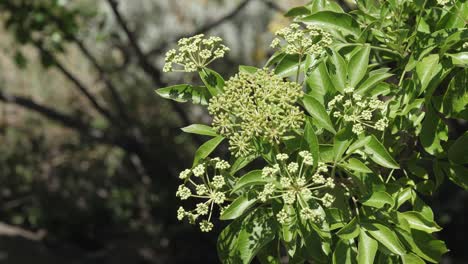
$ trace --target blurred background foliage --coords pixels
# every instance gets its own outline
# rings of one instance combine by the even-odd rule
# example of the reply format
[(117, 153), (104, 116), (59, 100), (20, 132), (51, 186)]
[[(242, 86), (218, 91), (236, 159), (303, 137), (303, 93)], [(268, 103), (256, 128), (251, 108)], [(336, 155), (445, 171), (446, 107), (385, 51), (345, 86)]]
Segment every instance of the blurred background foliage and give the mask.
[[(306, 3), (301, 0), (279, 1), (257, 0), (99, 0), (0, 0), (0, 139), (0, 263), (218, 263), (215, 248), (216, 231), (206, 234), (176, 220), (177, 203), (175, 197), (178, 171), (190, 165), (193, 152), (202, 139), (182, 134), (179, 128), (191, 123), (210, 122), (203, 109), (190, 105), (176, 105), (155, 95), (154, 89), (176, 83), (194, 82), (174, 73), (162, 75), (163, 54), (181, 37), (201, 33), (221, 36), (231, 49), (229, 55), (213, 67), (228, 76), (236, 71), (239, 64), (262, 65), (271, 52), (268, 48), (273, 32), (289, 22), (281, 15), (288, 8)], [(467, 208), (468, 194), (448, 182), (428, 203), (435, 206), (438, 221), (445, 227), (441, 234), (451, 250), (444, 263), (466, 263)], [(352, 8), (352, 4), (341, 2), (347, 8)]]

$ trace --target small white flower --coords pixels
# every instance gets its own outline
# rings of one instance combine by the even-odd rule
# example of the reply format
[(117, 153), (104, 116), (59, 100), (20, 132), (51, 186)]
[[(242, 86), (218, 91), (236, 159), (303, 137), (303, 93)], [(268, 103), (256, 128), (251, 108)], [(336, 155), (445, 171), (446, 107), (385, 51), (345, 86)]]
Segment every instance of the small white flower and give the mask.
[(326, 193), (322, 198), (322, 202), (324, 207), (328, 207), (327, 208), (331, 206), (335, 199), (333, 196), (328, 193)]
[(292, 162), (288, 164), (288, 170), (289, 172), (294, 174), (295, 173), (297, 172), (299, 167), (298, 163), (294, 162)]
[(203, 184), (199, 184), (201, 185), (196, 185), (196, 191), (197, 195), (203, 195), (207, 193), (208, 192), (208, 188)]
[(186, 212), (183, 207), (179, 207), (179, 209), (177, 211), (177, 218), (179, 221), (183, 220), (184, 216), (185, 218)]
[(210, 196), (210, 197), (213, 201), (214, 203), (219, 204), (225, 203), (224, 202), (226, 198), (224, 193), (220, 192), (213, 192)]
[(279, 161), (283, 161), (288, 159), (289, 157), (288, 155), (284, 153), (279, 153), (281, 154), (277, 154), (276, 157)]
[(287, 214), (286, 210), (282, 209), (281, 211), (277, 213), (276, 217), (279, 223), (281, 224), (285, 224), (290, 221), (290, 219), (288, 213)]
[(198, 177), (202, 176), (205, 172), (205, 168), (203, 164), (200, 164), (196, 166), (193, 170), (194, 175), (197, 177)]
[(184, 185), (180, 185), (177, 190), (176, 195), (178, 198), (179, 196), (181, 200), (185, 200), (189, 198), (191, 196), (191, 192), (189, 188)]
[(204, 220), (200, 222), (200, 230), (203, 232), (210, 232), (212, 229), (213, 228), (213, 224), (210, 222), (206, 220)]
[(180, 172), (179, 177), (181, 179), (185, 179), (189, 177), (191, 172), (191, 170), (189, 169), (185, 169), (184, 171)]
[(209, 210), (209, 208), (207, 204), (205, 203), (200, 203), (196, 205), (196, 212), (200, 215), (204, 215), (208, 214)]
[(215, 189), (219, 189), (223, 187), (225, 185), (225, 181), (223, 176), (219, 175), (217, 175), (213, 177), (213, 179), (212, 184)]

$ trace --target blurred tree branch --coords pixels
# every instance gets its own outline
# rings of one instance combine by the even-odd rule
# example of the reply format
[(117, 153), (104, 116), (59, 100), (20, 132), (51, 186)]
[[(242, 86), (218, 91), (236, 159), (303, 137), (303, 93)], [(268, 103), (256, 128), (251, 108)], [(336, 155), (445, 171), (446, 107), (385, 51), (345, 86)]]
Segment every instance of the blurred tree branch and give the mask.
[(155, 48), (151, 50), (147, 53), (148, 56), (152, 56), (163, 53), (170, 43), (174, 42), (181, 38), (188, 37), (195, 35), (204, 33), (224, 23), (233, 18), (241, 11), (246, 7), (250, 0), (244, 0), (232, 10), (223, 16), (222, 16), (217, 19), (202, 26), (198, 29), (192, 32), (188, 33), (181, 34), (164, 41)]
[[(129, 42), (137, 57), (140, 65), (143, 70), (153, 81), (157, 86), (162, 87), (168, 85), (162, 81), (161, 76), (161, 72), (153, 65), (149, 61), (141, 48), (135, 35), (129, 28), (127, 23), (118, 9), (118, 2), (115, 0), (107, 0), (108, 3), (118, 23), (125, 33)], [(171, 104), (178, 114), (181, 119), (182, 119), (183, 123), (187, 125), (191, 123), (189, 118), (182, 107), (178, 104), (171, 101)]]

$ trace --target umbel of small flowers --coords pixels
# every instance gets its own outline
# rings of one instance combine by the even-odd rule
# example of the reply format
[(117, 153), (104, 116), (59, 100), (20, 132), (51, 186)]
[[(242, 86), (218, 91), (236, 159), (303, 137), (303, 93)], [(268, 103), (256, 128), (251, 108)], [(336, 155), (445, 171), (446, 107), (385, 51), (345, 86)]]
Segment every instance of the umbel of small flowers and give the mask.
[(334, 196), (328, 193), (329, 190), (335, 187), (334, 178), (325, 176), (328, 170), (324, 163), (318, 163), (317, 169), (313, 170), (313, 159), (311, 153), (307, 151), (300, 151), (298, 157), (299, 162), (293, 161), (288, 163), (289, 155), (281, 153), (276, 156), (277, 163), (271, 167), (265, 167), (262, 171), (262, 177), (269, 180), (258, 196), (260, 201), (265, 202), (270, 199), (281, 199), (285, 207), (277, 214), (277, 219), (279, 223), (284, 224), (290, 220), (290, 215), (285, 208), (286, 206), (295, 204), (300, 210), (300, 217), (304, 220), (311, 220), (317, 222), (323, 220), (324, 216), (319, 209), (312, 209), (309, 205), (309, 201), (313, 199), (319, 202), (325, 207), (330, 207), (334, 201)]
[(388, 126), (388, 120), (384, 115), (386, 108), (386, 104), (382, 101), (376, 98), (367, 99), (358, 94), (354, 93), (354, 88), (350, 87), (346, 87), (343, 94), (336, 95), (328, 104), (328, 109), (335, 118), (342, 119), (344, 122), (352, 124), (352, 132), (357, 135), (358, 135), (364, 132), (366, 127), (382, 131)]
[(183, 38), (178, 41), (178, 49), (171, 49), (166, 53), (165, 64), (163, 68), (164, 72), (178, 71), (183, 72), (193, 72), (201, 69), (209, 64), (216, 59), (224, 57), (225, 53), (230, 50), (226, 45), (221, 44), (222, 40), (220, 37), (214, 37), (204, 38), (203, 33), (189, 38)]
[(294, 82), (285, 81), (267, 69), (260, 69), (253, 73), (240, 72), (230, 79), (225, 83), (224, 92), (212, 98), (209, 103), (208, 109), (213, 118), (212, 127), (220, 134), (229, 138), (230, 150), (237, 156), (246, 156), (256, 151), (253, 143), (255, 139), (259, 139), (264, 140), (272, 144), (279, 144), (281, 137), (287, 132), (299, 128), (303, 124), (304, 118), (303, 113), (295, 103), (304, 95), (300, 85)]
[(287, 54), (295, 54), (304, 55), (308, 54), (317, 56), (320, 55), (324, 52), (324, 48), (328, 47), (332, 42), (331, 34), (314, 25), (307, 25), (305, 28), (300, 25), (296, 23), (292, 23), (292, 24), (276, 32), (275, 35), (278, 37), (273, 40), (270, 46), (273, 48), (279, 48)]
[[(213, 215), (214, 206), (217, 206), (222, 212), (223, 206), (227, 199), (227, 192), (228, 190), (225, 177), (230, 166), (228, 162), (217, 158), (209, 159), (191, 169), (186, 169), (179, 174), (179, 178), (184, 180), (184, 184), (180, 185), (175, 195), (182, 200), (193, 198), (201, 201), (196, 204), (196, 208), (188, 211), (180, 206), (177, 212), (177, 217), (180, 221), (186, 218), (193, 224), (202, 216), (206, 216), (206, 219), (204, 219), (199, 222), (200, 228), (202, 232), (208, 232), (212, 230), (213, 225), (210, 221)], [(214, 175), (210, 178), (210, 174)]]

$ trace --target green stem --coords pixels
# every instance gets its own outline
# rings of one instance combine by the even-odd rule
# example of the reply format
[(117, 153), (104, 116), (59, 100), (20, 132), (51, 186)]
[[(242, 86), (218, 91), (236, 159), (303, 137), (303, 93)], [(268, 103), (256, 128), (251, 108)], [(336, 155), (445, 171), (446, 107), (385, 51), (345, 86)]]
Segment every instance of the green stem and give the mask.
[(302, 54), (299, 54), (299, 59), (296, 75), (296, 81), (298, 84), (299, 78), (300, 70), (302, 59)]

